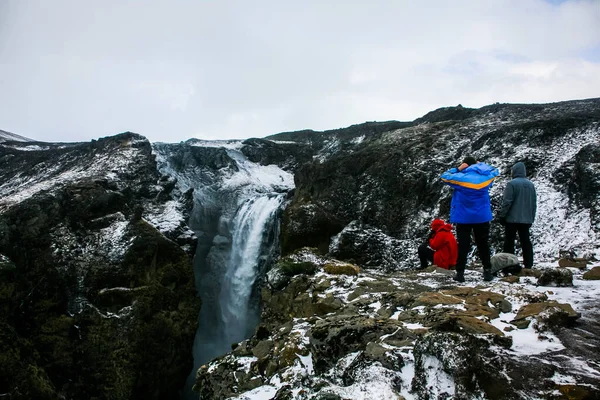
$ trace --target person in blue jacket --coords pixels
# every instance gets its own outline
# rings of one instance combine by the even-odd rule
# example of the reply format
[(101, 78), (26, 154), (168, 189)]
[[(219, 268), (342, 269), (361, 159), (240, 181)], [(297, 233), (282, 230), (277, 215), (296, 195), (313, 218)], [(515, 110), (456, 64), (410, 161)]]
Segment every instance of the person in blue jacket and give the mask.
[(458, 258), (454, 280), (464, 282), (464, 271), (471, 246), (471, 233), (472, 231), (483, 267), (483, 280), (488, 281), (493, 279), (490, 260), (489, 237), (490, 222), (493, 218), (491, 207), (489, 192), (494, 180), (499, 174), (498, 169), (485, 163), (479, 162), (471, 156), (465, 158), (462, 164), (457, 168), (453, 168), (447, 171), (441, 176), (441, 181), (455, 189), (452, 196), (450, 215), (450, 222), (456, 225), (456, 229), (458, 245)]

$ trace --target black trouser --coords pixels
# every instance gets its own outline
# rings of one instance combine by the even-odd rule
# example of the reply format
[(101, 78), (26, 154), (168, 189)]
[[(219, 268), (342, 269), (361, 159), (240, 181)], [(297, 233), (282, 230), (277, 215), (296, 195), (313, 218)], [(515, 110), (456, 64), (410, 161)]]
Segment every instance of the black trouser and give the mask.
[(490, 226), (489, 221), (485, 223), (473, 224), (457, 224), (456, 229), (458, 245), (458, 258), (456, 267), (457, 273), (461, 274), (464, 273), (468, 255), (471, 249), (471, 232), (473, 232), (474, 237), (481, 261), (485, 270), (491, 268), (490, 260), (489, 237), (489, 230)]
[(425, 244), (422, 245), (418, 247), (418, 253), (420, 261), (420, 269), (424, 269), (428, 267), (428, 262), (433, 262), (434, 252), (434, 251)]
[(508, 253), (515, 254), (515, 241), (517, 232), (518, 232), (523, 254), (523, 262), (525, 268), (531, 268), (533, 265), (533, 247), (530, 238), (530, 230), (531, 224), (511, 223), (506, 223), (505, 228), (505, 238), (503, 252)]

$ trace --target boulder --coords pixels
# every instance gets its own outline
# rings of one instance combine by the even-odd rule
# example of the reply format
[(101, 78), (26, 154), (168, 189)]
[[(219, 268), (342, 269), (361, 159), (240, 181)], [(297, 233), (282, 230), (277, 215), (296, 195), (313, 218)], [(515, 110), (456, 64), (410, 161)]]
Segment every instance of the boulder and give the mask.
[(450, 295), (445, 294), (438, 292), (428, 292), (422, 294), (414, 300), (413, 306), (418, 306), (423, 305), (427, 306), (446, 305), (452, 305), (463, 304), (463, 300), (457, 297)]
[(581, 269), (585, 269), (588, 263), (588, 261), (584, 259), (580, 258), (561, 258), (558, 262), (559, 267), (566, 268), (568, 267)]
[[(433, 332), (418, 339), (413, 350), (415, 363), (415, 373), (412, 383), (412, 391), (415, 397), (425, 399), (475, 398), (480, 397), (482, 392), (486, 398), (495, 399), (511, 398), (513, 391), (510, 378), (498, 371), (497, 367), (499, 359), (494, 356), (495, 362), (490, 362), (492, 344), (485, 338), (481, 338), (471, 334), (450, 332)], [(449, 385), (439, 385), (439, 383), (448, 383)]]
[(499, 336), (504, 336), (504, 334), (497, 328), (492, 325), (485, 322), (480, 319), (470, 316), (465, 316), (461, 315), (461, 316), (456, 317), (456, 322), (465, 332), (473, 334), (489, 334)]
[(598, 267), (595, 267), (583, 274), (583, 279), (588, 280), (600, 280), (600, 266), (596, 266)]
[(512, 268), (516, 271), (520, 271), (519, 260), (514, 254), (508, 253), (498, 253), (494, 255), (490, 258), (491, 266), (491, 272), (496, 273), (504, 270), (508, 270)]
[(481, 290), (476, 288), (464, 287), (459, 287), (454, 289), (446, 290), (441, 291), (441, 293), (459, 298), (463, 300), (467, 305), (470, 304), (482, 306), (488, 306), (489, 304), (496, 305), (500, 303), (504, 300), (504, 296), (500, 294), (491, 291)]
[(315, 273), (317, 269), (317, 265), (315, 263), (308, 261), (297, 261), (290, 258), (285, 258), (278, 261), (266, 275), (267, 281), (271, 288), (278, 290), (283, 289), (290, 281), (293, 276), (304, 274), (311, 275)]
[(264, 287), (261, 292), (261, 296), (263, 304), (262, 319), (265, 324), (275, 324), (287, 322), (293, 318), (308, 317), (315, 315), (321, 316), (342, 308), (342, 302), (331, 294), (321, 295), (316, 289), (313, 293), (313, 281), (309, 276), (302, 274), (293, 277), (287, 286), (280, 290), (276, 290)]
[(557, 287), (573, 286), (573, 274), (569, 269), (565, 268), (554, 268), (556, 269), (543, 270), (537, 281), (537, 285), (542, 286), (559, 286)]
[(209, 365), (203, 365), (197, 370), (193, 390), (199, 394), (201, 398), (214, 399), (227, 398), (235, 395), (238, 393), (251, 390), (265, 383), (259, 374), (257, 362), (251, 362), (249, 366), (246, 359), (243, 361), (230, 355), (225, 355), (215, 360)]
[(512, 310), (512, 303), (511, 303), (505, 299), (500, 302), (500, 308), (503, 313), (510, 313)]
[(358, 221), (352, 221), (336, 236), (333, 239), (329, 248), (329, 253), (336, 258), (343, 260), (352, 260), (364, 268), (379, 269), (387, 272), (396, 271), (403, 261), (415, 256), (412, 250), (412, 243), (408, 244), (407, 242), (391, 237), (379, 229), (362, 223)]
[(350, 385), (356, 382), (357, 378), (361, 375), (361, 371), (370, 364), (377, 363), (387, 369), (396, 371), (401, 369), (404, 365), (404, 361), (400, 352), (396, 349), (390, 349), (374, 342), (370, 342), (366, 346), (365, 350), (361, 352), (350, 364), (344, 371), (341, 377), (345, 385)]
[(559, 303), (555, 301), (546, 301), (544, 302), (528, 304), (520, 308), (515, 318), (511, 323), (520, 328), (526, 325), (525, 321), (530, 321), (534, 318), (537, 322), (536, 328), (539, 332), (547, 329), (554, 330), (564, 326), (572, 325), (574, 321), (580, 317), (581, 315), (573, 310), (570, 304)]
[(357, 287), (353, 292), (348, 295), (347, 299), (348, 301), (352, 301), (367, 293), (368, 291), (363, 287)]
[(557, 385), (557, 389), (564, 398), (570, 400), (581, 400), (594, 399), (600, 397), (600, 389), (587, 386), (580, 385), (576, 385), (560, 384), (562, 385)]
[(263, 340), (258, 343), (252, 350), (252, 354), (259, 359), (261, 359), (267, 356), (273, 347), (273, 342), (270, 340)]
[[(329, 317), (323, 320), (319, 320), (309, 331), (310, 350), (313, 356), (315, 372), (320, 373), (332, 367), (338, 359), (350, 353), (365, 349), (369, 342), (377, 342), (381, 336), (393, 334), (397, 340), (409, 333), (404, 331), (401, 324), (397, 321), (391, 319), (377, 320), (364, 316), (341, 316), (339, 317)], [(377, 350), (374, 346), (373, 353)]]
[(503, 281), (512, 284), (519, 283), (520, 281), (520, 277), (515, 275), (511, 276), (508, 276), (501, 279)]
[(359, 288), (365, 288), (366, 291), (374, 293), (385, 293), (392, 292), (398, 289), (396, 287), (390, 280), (381, 279), (379, 280), (370, 280), (362, 281), (358, 283)]
[(329, 274), (336, 275), (358, 275), (360, 271), (359, 267), (351, 264), (345, 263), (328, 263), (323, 266), (324, 271)]

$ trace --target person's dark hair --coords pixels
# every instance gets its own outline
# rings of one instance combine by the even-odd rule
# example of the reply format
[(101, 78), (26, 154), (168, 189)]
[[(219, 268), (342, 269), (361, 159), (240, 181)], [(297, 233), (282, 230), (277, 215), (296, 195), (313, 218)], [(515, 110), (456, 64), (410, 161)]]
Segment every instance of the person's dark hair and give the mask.
[(463, 161), (463, 163), (465, 163), (469, 165), (469, 166), (477, 163), (477, 161), (474, 157), (470, 156), (467, 156)]

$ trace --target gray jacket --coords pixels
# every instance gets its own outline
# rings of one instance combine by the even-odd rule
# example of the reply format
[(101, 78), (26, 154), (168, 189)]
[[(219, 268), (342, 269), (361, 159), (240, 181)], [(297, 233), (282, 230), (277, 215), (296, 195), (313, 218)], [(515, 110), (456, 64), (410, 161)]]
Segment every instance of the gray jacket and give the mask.
[(512, 175), (513, 179), (508, 183), (505, 189), (502, 205), (498, 215), (498, 219), (503, 219), (508, 223), (516, 223), (531, 224), (534, 222), (537, 208), (537, 197), (535, 188), (532, 182), (526, 178), (526, 170), (525, 166), (522, 162), (518, 162), (512, 168)]

